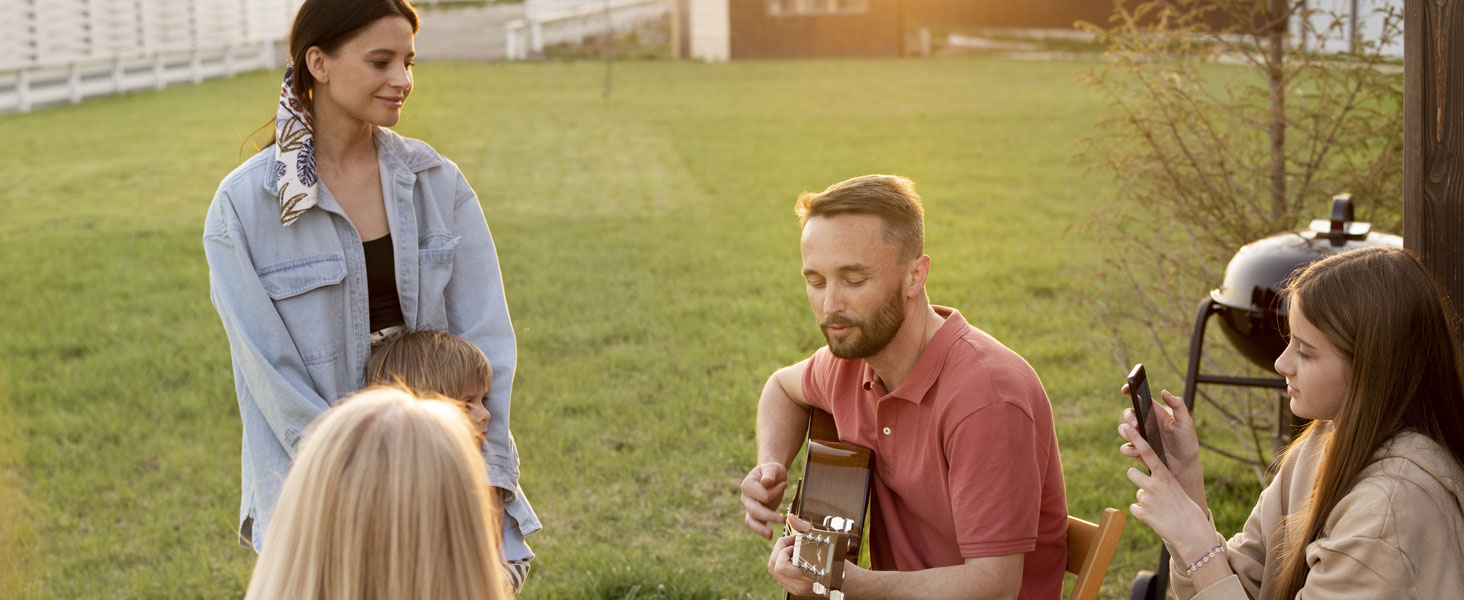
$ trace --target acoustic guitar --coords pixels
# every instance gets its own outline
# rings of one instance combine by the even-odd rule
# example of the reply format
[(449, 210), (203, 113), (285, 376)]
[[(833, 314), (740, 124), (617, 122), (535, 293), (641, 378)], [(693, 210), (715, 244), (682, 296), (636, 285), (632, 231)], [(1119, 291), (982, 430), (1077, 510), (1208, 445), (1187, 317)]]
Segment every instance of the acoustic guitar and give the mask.
[(840, 441), (834, 419), (829, 413), (811, 407), (803, 474), (789, 512), (813, 525), (807, 533), (795, 533), (793, 563), (814, 580), (814, 590), (819, 596), (784, 595), (790, 600), (814, 600), (819, 597), (841, 600), (845, 558), (858, 562), (870, 491), (873, 454), (869, 449)]

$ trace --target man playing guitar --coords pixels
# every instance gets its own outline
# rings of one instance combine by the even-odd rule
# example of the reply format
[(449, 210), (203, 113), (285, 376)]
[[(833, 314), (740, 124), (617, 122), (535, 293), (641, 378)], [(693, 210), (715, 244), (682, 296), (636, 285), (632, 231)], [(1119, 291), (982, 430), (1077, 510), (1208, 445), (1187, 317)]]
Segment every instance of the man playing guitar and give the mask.
[[(795, 207), (802, 227), (801, 248), (807, 295), (827, 345), (799, 363), (775, 371), (763, 389), (757, 415), (758, 463), (740, 484), (748, 528), (770, 539), (787, 485), (788, 466), (801, 447), (811, 405), (833, 415), (842, 441), (871, 449), (875, 456), (869, 536), (871, 570), (845, 562), (841, 591), (850, 598), (1055, 598), (1060, 595), (1066, 558), (1066, 501), (1051, 408), (1038, 376), (1022, 358), (948, 308), (930, 305), (924, 288), (932, 261), (923, 252), (923, 206), (909, 179), (870, 174), (835, 184), (818, 194), (802, 194)], [(813, 595), (813, 582), (792, 562), (794, 536), (785, 536), (774, 545), (768, 568), (773, 577), (793, 595)]]

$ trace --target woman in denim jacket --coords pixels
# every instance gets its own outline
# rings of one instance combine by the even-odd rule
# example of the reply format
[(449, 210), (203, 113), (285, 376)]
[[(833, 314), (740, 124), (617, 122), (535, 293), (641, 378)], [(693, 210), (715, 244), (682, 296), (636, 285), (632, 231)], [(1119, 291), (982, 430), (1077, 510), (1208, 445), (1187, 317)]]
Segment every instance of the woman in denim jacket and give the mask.
[(259, 549), (305, 426), (339, 399), (362, 388), (373, 335), (399, 328), (445, 330), (476, 344), (492, 364), (493, 383), (485, 405), (492, 414), (483, 450), (490, 482), (502, 490), (505, 559), (532, 558), (522, 538), (541, 527), (518, 485), (518, 454), (508, 426), (516, 349), (494, 246), (476, 195), (456, 166), (426, 144), (390, 132), (412, 87), (411, 63), (418, 17), (405, 0), (308, 0), (300, 7), (290, 38), (291, 67), (286, 69), (273, 142), (223, 179), (206, 216), (203, 241), (210, 272), (210, 294), (229, 339), (236, 391), (243, 423), (240, 537)]

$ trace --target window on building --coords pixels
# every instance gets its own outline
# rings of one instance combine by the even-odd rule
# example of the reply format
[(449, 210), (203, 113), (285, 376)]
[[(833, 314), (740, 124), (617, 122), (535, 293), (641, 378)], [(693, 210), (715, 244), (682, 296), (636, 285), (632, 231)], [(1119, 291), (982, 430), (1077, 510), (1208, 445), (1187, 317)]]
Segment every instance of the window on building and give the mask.
[(766, 0), (767, 12), (768, 16), (800, 16), (815, 15), (856, 14), (868, 12), (868, 0)]

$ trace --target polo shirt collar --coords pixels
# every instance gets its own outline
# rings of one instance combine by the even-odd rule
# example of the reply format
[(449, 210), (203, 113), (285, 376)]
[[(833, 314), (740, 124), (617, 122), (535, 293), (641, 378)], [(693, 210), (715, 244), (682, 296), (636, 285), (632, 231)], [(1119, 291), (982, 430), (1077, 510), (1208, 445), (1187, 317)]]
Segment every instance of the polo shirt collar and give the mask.
[[(937, 314), (945, 318), (945, 321), (926, 345), (910, 374), (899, 388), (886, 394), (887, 397), (899, 398), (919, 404), (939, 378), (950, 349), (969, 327), (968, 323), (956, 309), (935, 305), (931, 305)], [(882, 383), (877, 381), (873, 370), (866, 361), (863, 368), (864, 386), (865, 390), (873, 390), (877, 387), (882, 387)]]

